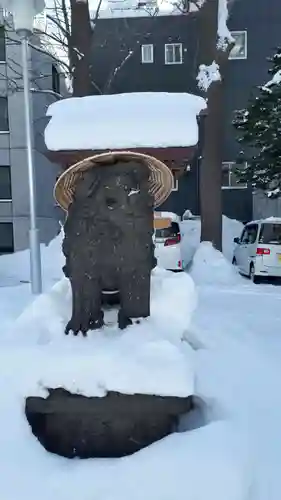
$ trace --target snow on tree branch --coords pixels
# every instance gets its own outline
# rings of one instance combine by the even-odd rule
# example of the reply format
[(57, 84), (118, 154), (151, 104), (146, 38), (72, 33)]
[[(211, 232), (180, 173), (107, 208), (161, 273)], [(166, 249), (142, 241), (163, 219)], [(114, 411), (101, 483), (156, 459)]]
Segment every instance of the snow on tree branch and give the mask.
[(269, 92), (272, 92), (271, 88), (273, 85), (277, 85), (281, 84), (281, 70), (280, 70), (275, 73), (270, 81), (268, 81), (264, 86), (263, 84), (262, 90), (265, 90)]
[(199, 89), (205, 91), (206, 93), (208, 89), (212, 83), (213, 82), (222, 80), (221, 79), (221, 77), (219, 69), (219, 66), (214, 60), (211, 65), (207, 65), (203, 64), (199, 66), (199, 70), (197, 78), (198, 84)]
[(230, 44), (234, 42), (234, 40), (227, 26), (228, 14), (228, 0), (219, 0), (218, 19), (218, 40), (217, 45), (218, 49), (226, 51), (229, 45)]
[[(229, 10), (230, 0), (218, 0), (212, 3), (211, 0), (203, 0), (201, 7), (202, 16), (204, 10), (209, 13), (204, 21), (206, 24), (206, 30), (208, 31), (209, 43), (210, 45), (214, 44), (214, 50), (212, 55), (206, 46), (205, 49), (205, 54), (203, 57), (203, 64), (200, 64), (197, 79), (199, 89), (207, 92), (210, 86), (214, 82), (221, 81), (221, 74), (220, 66), (228, 56), (234, 44), (234, 40), (232, 37), (227, 25)], [(212, 24), (213, 28), (210, 30), (210, 26), (207, 26), (208, 22)], [(201, 35), (204, 40), (204, 31)], [(205, 59), (208, 64), (204, 64), (204, 59)], [(213, 10), (210, 17), (211, 7)], [(203, 40), (203, 45), (206, 44)]]

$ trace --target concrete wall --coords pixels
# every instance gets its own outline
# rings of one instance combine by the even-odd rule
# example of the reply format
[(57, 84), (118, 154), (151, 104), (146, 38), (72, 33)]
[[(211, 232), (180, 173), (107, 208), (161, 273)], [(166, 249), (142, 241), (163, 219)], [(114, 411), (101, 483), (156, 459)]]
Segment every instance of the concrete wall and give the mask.
[[(0, 168), (4, 165), (10, 165), (12, 193), (12, 201), (0, 201), (0, 252), (1, 250), (1, 223), (13, 222), (14, 250), (20, 250), (28, 247), (29, 215), (29, 198), (27, 157), (25, 129), (24, 98), (22, 90), (21, 65), (21, 47), (15, 34), (7, 29), (6, 36), (6, 64), (0, 63), (1, 76), (0, 81), (0, 96), (6, 96), (8, 101), (9, 132), (0, 131)], [(53, 198), (53, 187), (60, 168), (49, 162), (43, 154), (45, 150), (44, 137), (44, 115), (49, 104), (55, 100), (54, 96), (47, 93), (31, 92), (31, 99), (34, 136), (33, 141), (33, 149), (36, 177), (38, 224), (41, 242), (48, 242), (58, 233), (58, 215)], [(31, 83), (31, 88), (46, 90), (52, 88), (52, 68), (53, 60), (48, 56), (32, 49), (29, 56), (29, 67)], [(38, 42), (35, 38), (34, 43)]]
[(274, 216), (275, 217), (281, 217), (281, 198), (274, 199), (272, 200), (267, 197), (263, 192), (259, 191), (253, 193), (253, 218), (258, 219), (270, 217)]

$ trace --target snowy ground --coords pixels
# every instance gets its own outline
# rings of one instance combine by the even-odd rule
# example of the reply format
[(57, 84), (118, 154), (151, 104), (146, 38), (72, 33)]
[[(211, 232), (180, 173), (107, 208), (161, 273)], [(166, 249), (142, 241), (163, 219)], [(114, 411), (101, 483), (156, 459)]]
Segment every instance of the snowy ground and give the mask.
[[(0, 342), (2, 357), (0, 365), (1, 409), (0, 418), (0, 465), (3, 472), (0, 476), (0, 489), (4, 500), (38, 499), (73, 500), (79, 498), (84, 500), (171, 500), (185, 498), (192, 500), (279, 500), (281, 488), (280, 464), (281, 460), (281, 395), (280, 391), (281, 369), (281, 338), (280, 333), (281, 311), (281, 288), (270, 285), (255, 285), (240, 277), (223, 257), (207, 245), (202, 243), (197, 252), (190, 272), (198, 287), (198, 305), (185, 337), (192, 349), (192, 361), (196, 373), (195, 392), (198, 397), (198, 408), (195, 413), (182, 421), (181, 431), (130, 457), (114, 460), (70, 461), (47, 454), (33, 438), (21, 412), (14, 409), (23, 409), (21, 385), (15, 386), (16, 377), (24, 379), (24, 373), (30, 371), (27, 365), (27, 353), (33, 332), (20, 328), (18, 347), (22, 346), (24, 356), (15, 356), (15, 342), (11, 342), (7, 333), (25, 307), (31, 302), (28, 284), (20, 284), (21, 280), (28, 280), (28, 254), (0, 258), (0, 281), (6, 286), (0, 287), (0, 312), (2, 331)], [(43, 249), (45, 287), (51, 287), (61, 276), (57, 240), (49, 250)], [(12, 362), (4, 361), (3, 350)]]
[[(268, 285), (256, 286), (243, 281), (241, 284), (233, 287), (202, 286), (199, 291), (199, 306), (194, 317), (192, 337), (198, 342), (197, 361), (197, 391), (209, 405), (211, 419), (225, 419), (241, 431), (248, 443), (251, 458), (252, 482), (249, 497), (245, 496), (251, 500), (276, 500), (280, 499), (281, 481), (279, 470), (281, 461), (281, 432), (279, 423), (281, 419), (281, 396), (280, 391), (281, 369), (281, 338), (280, 334), (281, 310), (281, 288)], [(241, 437), (241, 446), (246, 444)]]

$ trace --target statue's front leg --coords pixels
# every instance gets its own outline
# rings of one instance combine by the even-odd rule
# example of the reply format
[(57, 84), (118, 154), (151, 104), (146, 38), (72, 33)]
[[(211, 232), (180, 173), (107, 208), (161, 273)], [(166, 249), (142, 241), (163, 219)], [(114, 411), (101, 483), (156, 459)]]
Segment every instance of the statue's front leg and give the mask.
[(81, 332), (85, 337), (88, 331), (101, 328), (104, 324), (103, 316), (103, 312), (101, 308), (101, 289), (99, 284), (99, 280), (91, 279), (81, 274), (81, 278), (74, 280), (75, 279), (70, 279), (72, 291), (72, 316), (66, 327), (65, 332), (67, 335), (71, 332), (76, 336)]
[(143, 266), (144, 268), (140, 265), (139, 268), (135, 269), (130, 272), (125, 272), (120, 275), (120, 297), (121, 305), (118, 317), (119, 328), (123, 329), (132, 324), (132, 319), (137, 318), (147, 318), (150, 314), (150, 266)]

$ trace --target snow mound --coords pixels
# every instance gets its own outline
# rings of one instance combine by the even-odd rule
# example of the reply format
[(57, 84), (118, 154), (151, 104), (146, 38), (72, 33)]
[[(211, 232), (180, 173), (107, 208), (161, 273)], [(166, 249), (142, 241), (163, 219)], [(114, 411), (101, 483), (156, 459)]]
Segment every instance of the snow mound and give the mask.
[(266, 217), (268, 218), (264, 219), (265, 222), (269, 222), (270, 224), (270, 222), (279, 224), (281, 223), (281, 219), (280, 217), (276, 217), (272, 216), (270, 217)]
[(146, 93), (132, 93), (92, 96), (65, 99), (51, 104), (48, 109), (47, 114), (51, 118), (45, 130), (45, 142), (48, 150), (94, 150), (167, 147), (185, 147), (197, 145), (198, 139), (198, 130), (197, 117), (202, 109), (206, 108), (206, 101), (201, 97), (186, 93), (144, 92)]
[[(101, 396), (110, 390), (129, 394), (138, 393), (185, 397), (194, 393), (193, 367), (193, 351), (182, 339), (196, 305), (196, 295), (195, 286), (191, 278), (185, 274), (175, 274), (158, 269), (153, 273), (151, 296), (151, 316), (121, 332), (116, 326), (117, 311), (107, 311), (105, 316), (106, 326), (103, 330), (89, 332), (88, 338), (69, 336), (64, 336), (64, 329), (71, 312), (71, 289), (67, 279), (63, 279), (48, 293), (39, 297), (25, 310), (5, 337), (5, 343), (8, 349), (13, 343), (13, 350), (9, 349), (9, 355), (3, 349), (0, 356), (1, 377), (11, 377), (9, 384), (24, 396), (30, 395), (45, 394), (45, 388), (53, 388), (61, 386), (70, 391), (90, 396)], [(19, 367), (14, 378), (12, 374), (14, 366)]]
[(241, 279), (235, 267), (231, 263), (227, 261), (223, 254), (215, 249), (210, 242), (202, 242), (195, 253), (190, 271), (190, 273), (196, 284), (212, 284), (229, 285), (241, 283)]
[[(201, 226), (201, 222), (200, 218), (181, 221), (181, 230), (183, 235), (182, 242), (182, 250), (185, 262), (190, 263), (196, 251), (200, 244)], [(242, 223), (236, 220), (223, 216), (222, 223), (222, 240), (223, 254), (228, 261), (232, 262), (234, 246), (234, 238), (240, 236), (244, 227)]]
[[(43, 281), (44, 285), (48, 285), (53, 284), (62, 278), (63, 274), (62, 269), (65, 260), (62, 251), (63, 231), (47, 245), (41, 244), (41, 251), (42, 273)], [(0, 256), (0, 282), (3, 283), (19, 284), (21, 282), (30, 282), (30, 252), (28, 248), (26, 250), (14, 253)]]

